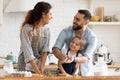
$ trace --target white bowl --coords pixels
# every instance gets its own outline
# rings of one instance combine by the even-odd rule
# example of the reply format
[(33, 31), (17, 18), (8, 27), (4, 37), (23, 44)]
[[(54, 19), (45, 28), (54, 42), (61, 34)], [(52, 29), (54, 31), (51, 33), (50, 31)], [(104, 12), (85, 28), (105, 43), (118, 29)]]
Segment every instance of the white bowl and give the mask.
[(118, 14), (114, 16), (115, 20), (120, 21), (120, 14)]

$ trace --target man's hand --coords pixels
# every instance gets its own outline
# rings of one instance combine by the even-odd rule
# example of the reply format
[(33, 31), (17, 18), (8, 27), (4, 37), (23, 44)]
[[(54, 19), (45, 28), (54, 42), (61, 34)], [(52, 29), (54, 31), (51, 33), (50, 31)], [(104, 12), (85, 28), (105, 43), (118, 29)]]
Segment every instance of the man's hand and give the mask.
[(67, 60), (67, 56), (63, 54), (60, 54), (59, 57), (60, 61), (65, 62)]
[(56, 48), (53, 48), (53, 52), (56, 57), (63, 63), (71, 63), (73, 60), (68, 56), (62, 53), (60, 49)]
[(87, 57), (83, 56), (81, 57), (77, 57), (75, 58), (75, 62), (80, 63), (84, 63), (89, 59)]
[(73, 61), (72, 57), (66, 56), (68, 55), (61, 54), (60, 57), (59, 57), (61, 62), (64, 63), (71, 63)]

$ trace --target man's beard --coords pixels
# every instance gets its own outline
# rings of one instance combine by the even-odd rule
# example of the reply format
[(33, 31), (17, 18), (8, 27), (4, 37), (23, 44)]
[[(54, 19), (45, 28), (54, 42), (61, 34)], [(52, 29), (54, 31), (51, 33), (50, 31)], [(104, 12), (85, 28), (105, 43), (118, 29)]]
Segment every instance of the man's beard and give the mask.
[(74, 27), (74, 24), (73, 26), (73, 30), (79, 30), (83, 28), (83, 25), (81, 25)]

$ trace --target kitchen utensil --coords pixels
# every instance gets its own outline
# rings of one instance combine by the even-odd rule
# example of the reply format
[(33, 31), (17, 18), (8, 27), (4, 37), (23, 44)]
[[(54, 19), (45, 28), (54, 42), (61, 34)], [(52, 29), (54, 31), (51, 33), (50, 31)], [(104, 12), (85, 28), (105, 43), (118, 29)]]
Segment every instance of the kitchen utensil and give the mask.
[(108, 56), (110, 56), (110, 52), (108, 52), (108, 50), (107, 46), (106, 46), (102, 44), (97, 48), (97, 50), (93, 56), (94, 56), (93, 59), (94, 63), (98, 62), (99, 58), (99, 55), (103, 55), (104, 61), (105, 61), (107, 65), (111, 65), (113, 63), (113, 59)]
[(105, 54), (109, 53), (108, 52), (107, 47), (105, 45), (101, 44), (101, 45), (98, 49), (98, 53), (102, 55)]
[(112, 65), (113, 61), (113, 59), (107, 59), (106, 62), (107, 65)]

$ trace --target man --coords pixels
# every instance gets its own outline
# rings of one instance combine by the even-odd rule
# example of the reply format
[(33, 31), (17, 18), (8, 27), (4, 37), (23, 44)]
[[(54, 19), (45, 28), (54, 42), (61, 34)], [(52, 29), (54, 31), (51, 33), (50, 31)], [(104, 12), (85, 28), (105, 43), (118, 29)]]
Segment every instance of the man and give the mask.
[(82, 55), (82, 57), (78, 57), (73, 60), (76, 62), (82, 63), (82, 75), (85, 76), (93, 76), (94, 74), (92, 60), (92, 56), (97, 44), (97, 38), (95, 34), (87, 27), (87, 25), (89, 22), (91, 18), (91, 15), (89, 11), (87, 10), (78, 10), (77, 14), (74, 17), (73, 22), (73, 26), (71, 26), (62, 30), (57, 39), (55, 44), (53, 48), (53, 52), (56, 57), (64, 62), (66, 61), (64, 60), (68, 60), (68, 62), (70, 58), (69, 57), (62, 54), (61, 49), (63, 48), (64, 44), (66, 45), (66, 49), (68, 49), (70, 44), (70, 42), (75, 35), (82, 36), (85, 38), (87, 43), (84, 50), (82, 52), (83, 57)]

